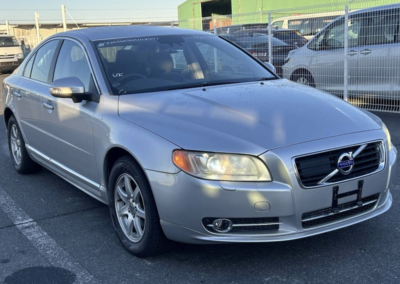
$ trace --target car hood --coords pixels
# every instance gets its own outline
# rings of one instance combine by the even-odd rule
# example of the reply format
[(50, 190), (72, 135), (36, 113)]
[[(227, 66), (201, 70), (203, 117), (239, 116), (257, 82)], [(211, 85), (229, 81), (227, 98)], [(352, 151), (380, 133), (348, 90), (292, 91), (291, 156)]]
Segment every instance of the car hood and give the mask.
[(204, 151), (239, 153), (258, 155), (268, 150), (318, 139), (377, 129), (381, 127), (378, 121), (373, 119), (366, 113), (335, 97), (309, 87), (299, 85), (286, 80), (273, 80), (273, 81), (245, 83), (183, 90), (128, 95), (120, 96), (119, 105), (119, 116), (160, 136), (185, 149)]

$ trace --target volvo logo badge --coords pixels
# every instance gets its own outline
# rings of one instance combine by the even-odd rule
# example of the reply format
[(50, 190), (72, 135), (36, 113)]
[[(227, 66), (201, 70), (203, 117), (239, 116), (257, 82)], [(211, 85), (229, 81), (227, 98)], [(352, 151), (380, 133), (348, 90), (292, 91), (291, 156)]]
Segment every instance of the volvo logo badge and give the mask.
[(351, 153), (345, 153), (340, 156), (338, 160), (337, 167), (341, 174), (346, 175), (350, 174), (352, 172), (354, 165), (354, 159), (352, 156), (353, 153), (349, 152)]

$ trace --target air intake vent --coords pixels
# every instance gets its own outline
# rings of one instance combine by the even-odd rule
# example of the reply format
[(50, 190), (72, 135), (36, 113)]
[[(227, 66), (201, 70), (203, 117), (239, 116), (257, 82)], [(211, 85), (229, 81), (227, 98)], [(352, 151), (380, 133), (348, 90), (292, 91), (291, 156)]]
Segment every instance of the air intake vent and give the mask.
[(329, 208), (319, 210), (311, 212), (305, 213), (302, 216), (302, 224), (303, 228), (310, 228), (320, 226), (332, 222), (345, 219), (356, 216), (365, 212), (369, 211), (375, 207), (379, 197), (379, 194), (377, 194), (372, 196), (361, 199), (362, 203), (359, 204), (355, 201), (343, 204), (338, 206), (337, 209)]

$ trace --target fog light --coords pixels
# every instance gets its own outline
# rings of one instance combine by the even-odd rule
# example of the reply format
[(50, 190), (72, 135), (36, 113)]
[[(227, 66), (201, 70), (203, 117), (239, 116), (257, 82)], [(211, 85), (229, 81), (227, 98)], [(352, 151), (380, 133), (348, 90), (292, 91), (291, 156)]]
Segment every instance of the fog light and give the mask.
[(213, 229), (218, 232), (221, 233), (226, 233), (232, 230), (233, 225), (231, 220), (227, 219), (217, 219), (213, 221)]

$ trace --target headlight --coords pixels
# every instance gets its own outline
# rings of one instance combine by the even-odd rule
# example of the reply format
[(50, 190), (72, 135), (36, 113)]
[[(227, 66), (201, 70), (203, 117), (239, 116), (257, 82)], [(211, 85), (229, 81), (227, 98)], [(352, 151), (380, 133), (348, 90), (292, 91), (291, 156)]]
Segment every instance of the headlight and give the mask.
[(182, 150), (175, 150), (173, 153), (173, 161), (176, 166), (187, 173), (200, 178), (212, 180), (231, 181), (271, 181), (270, 173), (264, 163), (259, 159), (255, 157), (242, 155), (232, 154), (205, 153), (201, 152), (193, 152)]
[(23, 53), (20, 53), (16, 54), (17, 59), (23, 59), (24, 58)]
[(290, 61), (291, 57), (296, 51), (297, 50), (291, 50), (288, 54), (286, 58), (284, 60), (284, 64), (288, 63)]
[(382, 122), (382, 128), (386, 135), (387, 140), (388, 144), (388, 151), (390, 151), (392, 146), (390, 133), (386, 125)]

